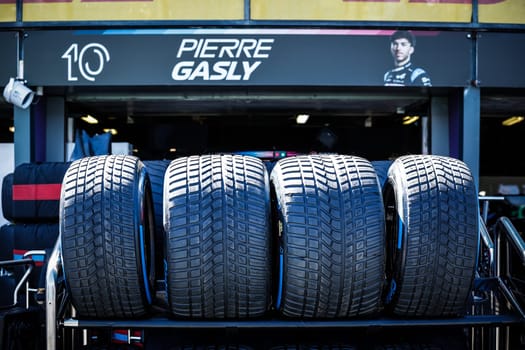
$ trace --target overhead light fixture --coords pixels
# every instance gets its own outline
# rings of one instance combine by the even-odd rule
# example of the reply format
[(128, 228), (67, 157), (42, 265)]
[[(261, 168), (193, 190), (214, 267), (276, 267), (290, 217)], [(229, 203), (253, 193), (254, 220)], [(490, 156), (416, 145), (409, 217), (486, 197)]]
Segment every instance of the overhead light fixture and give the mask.
[(98, 120), (94, 117), (88, 114), (86, 115), (81, 117), (82, 120), (89, 124), (98, 124)]
[(12, 133), (16, 132), (15, 131), (15, 127), (13, 126), (9, 126), (9, 131)]
[(525, 118), (524, 116), (513, 116), (511, 117), (506, 119), (502, 121), (502, 125), (505, 126), (511, 126), (516, 124), (522, 122)]
[(25, 80), (21, 79), (10, 78), (9, 83), (4, 87), (3, 95), (6, 101), (18, 107), (25, 109), (32, 103), (35, 93), (25, 85)]
[(102, 130), (106, 133), (110, 133), (112, 135), (117, 135), (118, 133), (118, 131), (116, 129), (112, 128), (106, 128)]
[(408, 125), (413, 123), (417, 121), (421, 117), (417, 116), (404, 116), (403, 119), (402, 124), (404, 125)]
[(307, 114), (298, 114), (296, 117), (296, 123), (299, 124), (303, 124), (307, 123), (308, 119), (309, 119), (309, 115)]
[(176, 153), (177, 151), (177, 149), (175, 148), (170, 148), (169, 151), (171, 153)]

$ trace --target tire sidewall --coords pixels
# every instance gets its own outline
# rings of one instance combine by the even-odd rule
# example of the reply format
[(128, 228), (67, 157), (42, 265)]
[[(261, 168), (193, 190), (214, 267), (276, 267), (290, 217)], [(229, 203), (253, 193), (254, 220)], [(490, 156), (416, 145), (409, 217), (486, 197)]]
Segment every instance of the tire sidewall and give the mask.
[(402, 162), (396, 160), (390, 167), (385, 185), (383, 196), (385, 208), (386, 224), (386, 244), (387, 254), (386, 273), (387, 281), (385, 293), (385, 304), (388, 310), (395, 304), (398, 297), (400, 288), (403, 282), (403, 273), (407, 256), (408, 234), (408, 229), (410, 226), (409, 218), (408, 195), (406, 191), (407, 186), (404, 168)]
[(145, 298), (146, 305), (151, 305), (154, 298), (154, 289), (156, 277), (155, 272), (155, 227), (153, 207), (153, 203), (150, 180), (144, 165), (140, 161), (136, 169), (137, 187), (134, 206), (135, 213), (134, 217), (135, 223), (136, 237), (139, 241), (136, 247), (137, 266), (140, 266), (139, 276), (142, 280), (140, 284), (143, 289), (143, 295)]

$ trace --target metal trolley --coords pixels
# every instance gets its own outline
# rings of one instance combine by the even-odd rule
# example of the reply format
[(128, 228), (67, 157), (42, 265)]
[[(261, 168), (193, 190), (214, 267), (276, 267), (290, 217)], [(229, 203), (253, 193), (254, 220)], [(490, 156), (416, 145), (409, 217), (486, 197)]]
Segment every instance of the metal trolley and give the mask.
[(418, 327), (425, 329), (461, 329), (471, 350), (482, 349), (514, 349), (525, 348), (525, 273), (525, 242), (508, 217), (500, 217), (490, 229), (485, 224), (488, 201), (495, 198), (482, 198), (483, 205), (480, 217), (480, 242), (478, 264), (474, 285), (464, 316), (457, 318), (404, 318), (382, 317), (361, 319), (311, 320), (292, 320), (276, 318), (219, 321), (205, 320), (176, 320), (162, 315), (140, 320), (101, 320), (76, 318), (74, 309), (69, 305), (61, 268), (61, 249), (59, 240), (50, 256), (46, 274), (45, 310), (46, 316), (46, 344), (48, 350), (77, 346), (84, 347), (98, 337), (92, 332), (97, 329), (114, 330), (118, 329), (121, 342), (129, 344), (144, 342), (144, 330), (171, 330), (173, 332), (226, 330), (231, 333), (256, 331), (261, 332), (278, 330), (281, 332), (311, 330), (323, 332), (335, 329), (347, 332), (366, 329), (387, 330), (400, 330)]

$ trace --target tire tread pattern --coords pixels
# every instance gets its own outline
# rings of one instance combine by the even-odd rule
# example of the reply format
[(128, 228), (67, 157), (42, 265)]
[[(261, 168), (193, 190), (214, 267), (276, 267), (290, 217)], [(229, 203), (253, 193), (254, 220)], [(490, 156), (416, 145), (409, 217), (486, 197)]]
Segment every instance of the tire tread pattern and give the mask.
[(176, 316), (198, 318), (241, 318), (262, 316), (269, 308), (271, 259), (270, 252), (270, 214), (268, 173), (262, 161), (255, 157), (235, 155), (205, 155), (178, 158), (172, 161), (167, 170), (164, 193), (165, 229), (167, 236), (168, 299), (172, 313)]
[(380, 190), (376, 173), (368, 160), (358, 157), (335, 155), (294, 156), (280, 160), (272, 171), (271, 179), (277, 198), (277, 208), (282, 226), (281, 244), (284, 251), (284, 273), (281, 311), (285, 316), (303, 318), (328, 318), (367, 315), (378, 312), (381, 307), (380, 299), (384, 277), (384, 214)]
[(136, 195), (137, 170), (140, 165), (137, 158), (128, 156), (96, 156), (83, 158), (72, 163), (65, 175), (62, 190), (60, 226), (64, 271), (74, 306), (80, 316), (99, 318), (132, 318), (144, 315), (147, 308), (138, 254), (138, 242), (136, 210), (133, 204), (137, 202)]
[(407, 207), (404, 216), (406, 235), (404, 242), (405, 261), (403, 265), (398, 286), (398, 296), (393, 309), (396, 314), (411, 316), (454, 316), (464, 314), (466, 302), (472, 286), (477, 259), (478, 243), (478, 226), (479, 214), (476, 187), (470, 170), (463, 162), (449, 157), (412, 155), (398, 158), (392, 167), (389, 176), (405, 188), (397, 194), (403, 197)]

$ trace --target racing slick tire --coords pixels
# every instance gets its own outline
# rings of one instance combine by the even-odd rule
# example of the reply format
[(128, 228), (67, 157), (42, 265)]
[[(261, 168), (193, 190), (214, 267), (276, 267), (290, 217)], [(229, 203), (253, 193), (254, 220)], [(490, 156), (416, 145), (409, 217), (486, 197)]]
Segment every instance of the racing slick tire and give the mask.
[(385, 302), (390, 310), (397, 315), (434, 317), (441, 316), (457, 316), (464, 313), (473, 282), (477, 260), (479, 228), (479, 213), (476, 187), (473, 176), (468, 168), (462, 161), (447, 157), (431, 155), (409, 155), (397, 158), (390, 167), (383, 195), (387, 227), (387, 277), (389, 281)]
[(375, 170), (369, 161), (359, 157), (339, 155), (310, 155), (286, 158), (278, 161), (271, 174), (271, 180), (274, 211), (277, 215), (279, 256), (276, 307), (285, 316), (293, 318), (335, 318), (370, 315), (378, 312), (382, 308), (381, 293), (384, 284), (385, 252), (385, 223), (382, 196)]
[(270, 220), (269, 177), (265, 166), (261, 160), (252, 156), (230, 155), (205, 155), (178, 158), (172, 161), (166, 172), (164, 192), (164, 212), (166, 239), (167, 281), (168, 303), (174, 316), (186, 318), (204, 318), (208, 319), (245, 318), (262, 316), (269, 309), (271, 289)]
[(143, 163), (137, 157), (108, 155), (102, 156), (86, 157), (73, 162), (67, 171), (62, 186), (60, 214), (60, 228), (64, 275), (71, 297), (72, 303), (80, 317), (109, 318), (134, 318), (146, 315), (149, 311), (154, 294), (154, 232), (153, 207), (150, 183)]

